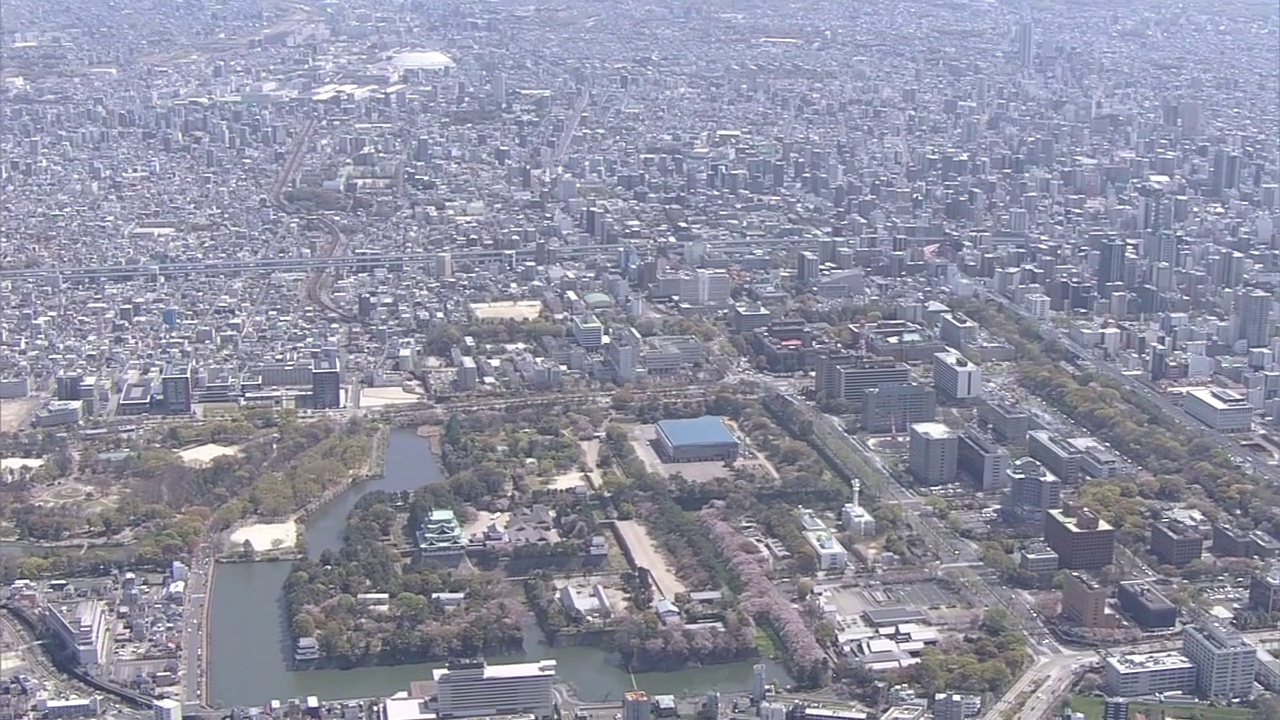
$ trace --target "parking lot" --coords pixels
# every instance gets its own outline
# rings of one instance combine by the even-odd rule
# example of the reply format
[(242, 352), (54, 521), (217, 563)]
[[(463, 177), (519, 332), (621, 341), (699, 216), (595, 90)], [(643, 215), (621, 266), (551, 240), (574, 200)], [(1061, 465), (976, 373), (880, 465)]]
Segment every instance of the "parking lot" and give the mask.
[(831, 588), (831, 600), (842, 616), (856, 617), (866, 610), (879, 608), (906, 607), (922, 610), (936, 610), (941, 608), (963, 606), (963, 601), (957, 596), (934, 581), (907, 584), (870, 586), (854, 588)]

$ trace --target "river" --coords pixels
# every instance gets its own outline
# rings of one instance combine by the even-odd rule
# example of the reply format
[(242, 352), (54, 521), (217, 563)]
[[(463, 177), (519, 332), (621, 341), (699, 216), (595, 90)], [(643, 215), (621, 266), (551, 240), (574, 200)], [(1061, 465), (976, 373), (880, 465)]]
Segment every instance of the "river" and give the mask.
[[(288, 562), (222, 563), (217, 567), (213, 596), (210, 600), (209, 702), (222, 707), (261, 705), (272, 699), (301, 698), (312, 694), (328, 700), (385, 696), (407, 689), (411, 681), (427, 679), (438, 663), (334, 670), (293, 671), (290, 667), (291, 650), (283, 604), (283, 586), (292, 564)], [(386, 467), (383, 477), (351, 488), (311, 515), (306, 525), (306, 546), (311, 556), (342, 545), (346, 517), (362, 495), (373, 490), (402, 491), (444, 481), (443, 473), (427, 442), (410, 429), (392, 431), (386, 453)], [(631, 678), (615, 655), (593, 647), (549, 647), (535, 623), (526, 628), (524, 653), (490, 659), (493, 663), (555, 658), (560, 680), (573, 684), (580, 698), (589, 701), (619, 700), (623, 692), (633, 688)], [(635, 675), (638, 687), (651, 693), (684, 695), (718, 689), (725, 692), (748, 690), (751, 685), (752, 661), (688, 669), (669, 673), (646, 673)], [(788, 682), (782, 667), (766, 660), (770, 678)]]

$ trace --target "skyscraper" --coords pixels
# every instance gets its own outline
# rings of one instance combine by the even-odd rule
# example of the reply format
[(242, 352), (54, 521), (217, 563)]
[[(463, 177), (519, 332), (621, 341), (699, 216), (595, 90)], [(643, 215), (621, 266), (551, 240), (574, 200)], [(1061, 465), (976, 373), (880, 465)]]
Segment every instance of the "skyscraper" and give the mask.
[(1031, 69), (1034, 67), (1035, 55), (1035, 40), (1034, 25), (1029, 21), (1023, 21), (1019, 26), (1017, 32), (1017, 37), (1019, 64), (1026, 69)]
[(1244, 339), (1250, 348), (1265, 347), (1268, 343), (1272, 321), (1272, 298), (1267, 292), (1254, 288), (1240, 296), (1240, 326), (1238, 339)]
[(1124, 282), (1125, 259), (1126, 245), (1123, 240), (1112, 238), (1102, 241), (1101, 254), (1097, 275), (1097, 286), (1100, 291), (1112, 282)]

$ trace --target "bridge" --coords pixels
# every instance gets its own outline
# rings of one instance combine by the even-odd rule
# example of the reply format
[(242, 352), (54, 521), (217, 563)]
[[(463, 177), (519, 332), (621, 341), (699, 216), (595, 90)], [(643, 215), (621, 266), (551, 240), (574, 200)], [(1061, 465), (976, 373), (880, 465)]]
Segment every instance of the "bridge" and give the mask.
[[(65, 280), (88, 279), (118, 280), (175, 275), (208, 275), (269, 272), (306, 272), (317, 269), (346, 267), (373, 269), (379, 267), (431, 264), (444, 253), (453, 258), (483, 261), (504, 259), (509, 256), (519, 259), (533, 259), (537, 249), (525, 247), (511, 250), (479, 248), (402, 253), (376, 253), (322, 257), (200, 261), (151, 264), (55, 267), (35, 268), (0, 268), (0, 280), (27, 280), (58, 276)], [(815, 246), (818, 239), (811, 237), (775, 238), (754, 240), (710, 241), (706, 243), (707, 248), (732, 253), (742, 253), (779, 246), (798, 247)], [(581, 258), (620, 251), (626, 244), (608, 244), (573, 246), (550, 246), (546, 249), (557, 258)], [(674, 243), (668, 247), (682, 251), (686, 243)]]

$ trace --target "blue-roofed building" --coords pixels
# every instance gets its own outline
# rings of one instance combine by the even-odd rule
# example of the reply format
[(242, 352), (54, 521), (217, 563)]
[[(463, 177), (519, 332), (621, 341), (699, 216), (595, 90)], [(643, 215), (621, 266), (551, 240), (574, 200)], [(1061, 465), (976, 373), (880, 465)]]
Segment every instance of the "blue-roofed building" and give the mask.
[(722, 418), (717, 416), (703, 416), (698, 418), (666, 420), (657, 423), (656, 447), (666, 462), (727, 461), (737, 459), (741, 445), (737, 438), (729, 429)]

